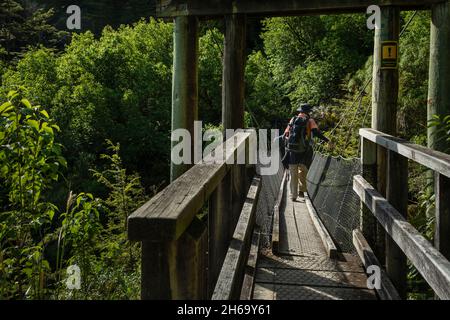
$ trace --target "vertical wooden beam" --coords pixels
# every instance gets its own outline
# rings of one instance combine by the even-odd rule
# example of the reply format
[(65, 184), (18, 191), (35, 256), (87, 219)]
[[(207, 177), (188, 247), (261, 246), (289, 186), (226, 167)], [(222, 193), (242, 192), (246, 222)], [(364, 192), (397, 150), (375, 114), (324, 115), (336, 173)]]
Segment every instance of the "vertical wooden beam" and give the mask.
[(199, 219), (194, 219), (191, 225), (181, 237), (177, 241), (163, 242), (142, 242), (141, 273), (141, 299), (145, 300), (194, 299), (207, 299), (207, 276), (206, 272), (207, 268), (206, 254), (207, 248), (207, 234), (205, 225)]
[[(184, 16), (174, 18), (174, 43), (173, 66), (172, 101), (172, 131), (181, 128), (186, 129), (191, 133), (192, 145), (192, 150), (191, 154), (193, 159), (194, 122), (198, 117), (198, 21), (196, 17), (190, 17)], [(173, 181), (190, 168), (191, 164), (186, 164), (176, 165), (171, 162), (171, 181)], [(173, 147), (178, 142), (171, 142)]]
[[(226, 27), (224, 43), (223, 73), (222, 90), (222, 122), (224, 129), (243, 129), (244, 125), (244, 100), (245, 86), (244, 79), (246, 56), (246, 16), (241, 14), (237, 15), (234, 14), (225, 16), (225, 23)], [(245, 187), (245, 165), (235, 165), (232, 170), (232, 202), (233, 206), (232, 213), (233, 220), (232, 227), (233, 229), (238, 220), (239, 216), (245, 197), (246, 192)]]
[[(430, 54), (429, 77), (428, 104), (428, 120), (431, 120), (434, 115), (450, 115), (450, 3), (446, 1), (432, 6), (432, 12), (430, 38)], [(439, 151), (446, 152), (449, 146), (448, 142), (443, 139), (438, 140), (439, 138), (435, 133), (437, 129), (435, 126), (428, 129), (428, 147)]]
[(436, 213), (436, 217), (435, 238), (434, 240), (435, 246), (446, 258), (450, 260), (450, 178), (444, 176), (440, 174), (436, 173), (435, 179)]
[(208, 276), (208, 299), (212, 294), (214, 289), (224, 260), (226, 255), (231, 238), (234, 231), (231, 226), (232, 198), (231, 172), (228, 172), (211, 196), (209, 202), (209, 227), (209, 240), (208, 251), (209, 255)]
[[(381, 69), (382, 55), (382, 41), (399, 41), (400, 13), (399, 7), (389, 6), (383, 6), (381, 9), (381, 28), (375, 30), (374, 47), (373, 78), (372, 99), (372, 128), (392, 135), (396, 135), (397, 107), (399, 80), (399, 76), (398, 69)], [(377, 152), (377, 189), (382, 195), (386, 196), (386, 182), (387, 154), (385, 149), (379, 146)], [(377, 224), (377, 243), (375, 247), (375, 251), (380, 262), (384, 264), (385, 240), (385, 232), (381, 226)]]
[[(377, 145), (361, 136), (361, 155), (362, 175), (371, 185), (376, 186), (377, 163), (376, 165), (377, 157)], [(376, 219), (371, 212), (364, 203), (361, 203), (360, 229), (364, 237), (368, 242), (371, 247), (375, 247), (376, 241), (376, 226), (377, 222)]]
[(223, 71), (222, 94), (222, 122), (224, 129), (242, 129), (244, 125), (244, 95), (245, 91), (244, 80), (245, 65), (246, 59), (245, 53), (246, 49), (246, 19), (245, 15), (229, 15), (225, 17), (225, 23), (226, 27), (224, 43)]
[[(435, 115), (445, 116), (450, 114), (450, 10), (450, 2), (446, 1), (432, 6), (432, 12), (430, 38), (430, 56), (429, 79), (428, 102), (428, 121)], [(450, 253), (450, 194), (449, 179), (441, 175), (430, 172), (430, 179), (435, 179), (434, 184), (434, 191), (436, 196), (435, 217), (436, 221), (435, 236), (434, 242), (436, 247), (450, 260)], [(448, 142), (444, 139), (438, 139), (441, 137), (436, 133), (437, 127), (428, 127), (428, 147), (443, 152), (448, 152), (450, 147)]]
[[(387, 189), (387, 200), (396, 210), (406, 218), (407, 217), (408, 201), (408, 160), (402, 156), (393, 151), (388, 151), (388, 166)], [(407, 299), (407, 260), (405, 255), (402, 251), (389, 235), (386, 234), (386, 270), (400, 297), (403, 299)]]

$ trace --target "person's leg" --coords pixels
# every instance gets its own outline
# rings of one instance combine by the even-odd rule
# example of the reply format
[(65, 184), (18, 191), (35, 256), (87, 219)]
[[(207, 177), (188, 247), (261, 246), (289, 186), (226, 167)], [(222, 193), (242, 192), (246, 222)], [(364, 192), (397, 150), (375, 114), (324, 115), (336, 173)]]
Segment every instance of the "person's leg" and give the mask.
[(290, 164), (289, 166), (290, 174), (290, 181), (291, 197), (294, 201), (297, 197), (298, 193), (298, 184), (299, 180), (298, 173), (298, 165), (295, 164), (295, 165)]
[(299, 171), (300, 189), (300, 196), (303, 196), (303, 193), (308, 191), (307, 190), (306, 177), (307, 177), (308, 169), (305, 165), (299, 165)]

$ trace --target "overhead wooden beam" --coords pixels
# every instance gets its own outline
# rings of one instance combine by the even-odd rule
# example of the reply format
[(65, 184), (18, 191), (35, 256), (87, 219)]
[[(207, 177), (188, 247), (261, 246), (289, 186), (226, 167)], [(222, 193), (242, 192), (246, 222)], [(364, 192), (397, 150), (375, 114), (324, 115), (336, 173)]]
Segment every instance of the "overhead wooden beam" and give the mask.
[(309, 14), (342, 13), (365, 12), (370, 5), (377, 5), (384, 6), (388, 5), (397, 6), (401, 9), (427, 9), (433, 4), (441, 2), (443, 0), (310, 0), (246, 0), (235, 1), (225, 0), (211, 0), (207, 1), (201, 0), (157, 0), (156, 11), (156, 15), (160, 17), (167, 17), (191, 15), (214, 17), (219, 17), (228, 14), (243, 14), (259, 16), (275, 16), (296, 15)]

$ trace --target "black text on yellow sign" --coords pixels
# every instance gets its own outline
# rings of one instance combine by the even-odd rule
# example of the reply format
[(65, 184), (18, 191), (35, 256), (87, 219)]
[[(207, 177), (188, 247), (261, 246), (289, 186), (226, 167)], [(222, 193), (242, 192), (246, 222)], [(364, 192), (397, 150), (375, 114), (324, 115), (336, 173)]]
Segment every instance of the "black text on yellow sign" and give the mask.
[(381, 69), (397, 69), (398, 67), (398, 42), (394, 41), (385, 41), (381, 43)]

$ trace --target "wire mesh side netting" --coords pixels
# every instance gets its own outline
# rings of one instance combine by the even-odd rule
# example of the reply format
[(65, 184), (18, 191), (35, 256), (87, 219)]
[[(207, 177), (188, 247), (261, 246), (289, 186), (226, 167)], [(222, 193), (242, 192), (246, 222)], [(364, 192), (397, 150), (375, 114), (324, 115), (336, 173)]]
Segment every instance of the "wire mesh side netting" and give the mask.
[[(273, 175), (261, 175), (261, 187), (259, 199), (256, 212), (256, 223), (261, 234), (261, 247), (268, 248), (271, 244), (271, 238), (273, 218), (273, 210), (277, 200), (284, 173), (284, 168), (280, 163), (277, 173)], [(257, 173), (260, 174), (261, 166), (259, 163), (257, 166)]]
[(307, 177), (307, 187), (309, 196), (321, 219), (341, 251), (351, 253), (356, 253), (352, 240), (352, 231), (359, 226), (360, 214), (360, 202), (359, 198), (353, 190), (353, 176), (360, 173), (361, 167), (359, 159), (351, 159), (335, 158), (315, 153), (314, 158)]

